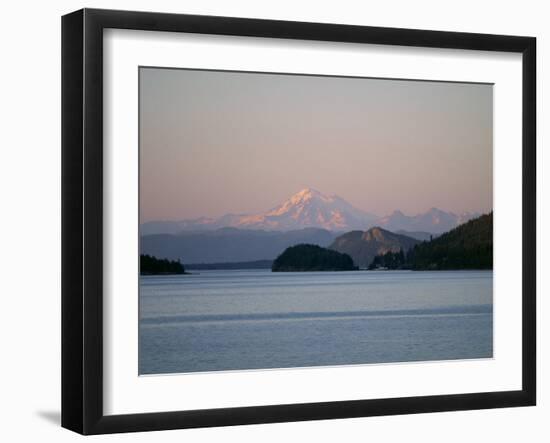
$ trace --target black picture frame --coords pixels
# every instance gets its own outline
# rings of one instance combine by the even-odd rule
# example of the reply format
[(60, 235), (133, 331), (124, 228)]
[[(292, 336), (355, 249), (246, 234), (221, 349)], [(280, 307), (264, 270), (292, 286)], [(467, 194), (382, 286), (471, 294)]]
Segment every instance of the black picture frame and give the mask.
[[(536, 38), (526, 37), (418, 30), (222, 17), (84, 9), (63, 16), (62, 21), (62, 426), (82, 434), (95, 434), (294, 421), (525, 406), (536, 405), (536, 58)], [(103, 415), (103, 301), (102, 296), (103, 230), (102, 164), (103, 156), (103, 30), (108, 28), (293, 39), (509, 52), (522, 54), (523, 77), (522, 118), (523, 189), (522, 276), (522, 389), (515, 391), (469, 393), (462, 394), (262, 406), (121, 415)]]

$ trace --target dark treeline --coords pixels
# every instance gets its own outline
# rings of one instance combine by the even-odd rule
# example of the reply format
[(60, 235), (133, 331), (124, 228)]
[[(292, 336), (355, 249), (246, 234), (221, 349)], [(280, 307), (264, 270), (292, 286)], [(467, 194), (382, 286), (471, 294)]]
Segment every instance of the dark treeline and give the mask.
[(178, 259), (178, 261), (174, 261), (166, 259), (159, 259), (153, 256), (149, 255), (145, 255), (141, 254), (140, 257), (140, 274), (145, 275), (168, 274), (185, 274), (185, 269)]
[(403, 251), (391, 252), (375, 257), (369, 269), (385, 268), (390, 269), (435, 270), (484, 269), (493, 269), (493, 215), (491, 211), (491, 213), (469, 221), (431, 241), (426, 241), (418, 244), (405, 253)]
[(327, 271), (345, 271), (357, 269), (349, 255), (344, 254), (315, 245), (309, 244), (301, 244), (288, 248), (274, 260), (272, 267), (273, 272)]
[(400, 249), (399, 252), (395, 252), (389, 251), (384, 254), (376, 256), (373, 261), (368, 268), (370, 270), (381, 268), (394, 269), (407, 269), (407, 262), (406, 257), (402, 249)]

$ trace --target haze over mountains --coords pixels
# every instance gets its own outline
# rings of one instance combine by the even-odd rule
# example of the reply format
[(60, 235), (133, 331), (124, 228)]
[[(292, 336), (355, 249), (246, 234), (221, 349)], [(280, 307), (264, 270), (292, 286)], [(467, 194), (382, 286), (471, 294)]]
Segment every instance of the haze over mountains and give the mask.
[(315, 228), (342, 233), (353, 230), (367, 230), (375, 225), (391, 231), (400, 231), (404, 234), (421, 239), (427, 238), (431, 234), (441, 234), (481, 214), (475, 213), (456, 214), (433, 208), (425, 213), (409, 216), (398, 210), (387, 216), (382, 217), (354, 207), (342, 198), (335, 195), (329, 196), (310, 188), (305, 188), (277, 206), (263, 213), (253, 214), (229, 214), (216, 218), (202, 217), (190, 220), (174, 221), (152, 221), (144, 223), (140, 226), (142, 236), (154, 234), (178, 234), (184, 232), (214, 230), (227, 227), (252, 230), (277, 231), (288, 231)]
[(190, 264), (233, 262), (247, 262), (261, 260), (272, 260), (288, 247), (302, 243), (315, 244), (321, 246), (328, 246), (336, 236), (334, 232), (316, 228), (311, 228), (289, 231), (272, 231), (230, 228), (221, 228), (216, 230), (193, 232), (184, 231), (178, 234), (163, 234), (145, 235), (140, 238), (140, 253), (175, 260), (180, 259), (185, 265)]
[(482, 214), (469, 212), (460, 214), (455, 214), (451, 212), (446, 212), (436, 208), (432, 208), (424, 213), (412, 216), (408, 216), (397, 210), (388, 216), (376, 220), (375, 225), (379, 226), (391, 231), (407, 233), (409, 236), (416, 231), (425, 232), (432, 234), (442, 234), (469, 220), (477, 217)]

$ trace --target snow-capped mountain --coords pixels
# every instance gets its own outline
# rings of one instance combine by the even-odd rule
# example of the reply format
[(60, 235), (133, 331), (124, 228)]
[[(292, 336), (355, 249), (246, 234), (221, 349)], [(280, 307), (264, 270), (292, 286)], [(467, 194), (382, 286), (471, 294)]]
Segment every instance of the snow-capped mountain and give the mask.
[(310, 188), (305, 188), (277, 206), (263, 213), (255, 214), (228, 214), (218, 218), (210, 218), (202, 217), (197, 219), (180, 221), (155, 221), (141, 224), (141, 235), (164, 233), (175, 233), (185, 230), (207, 230), (225, 227), (284, 231), (308, 228), (321, 228), (334, 231), (342, 231), (354, 229), (367, 229), (378, 216), (359, 210), (343, 199), (335, 195), (329, 196)]
[(417, 231), (438, 234), (444, 233), (469, 220), (477, 217), (482, 214), (467, 212), (460, 214), (456, 214), (452, 212), (446, 212), (436, 208), (431, 208), (429, 211), (412, 216), (408, 216), (397, 210), (391, 214), (375, 221), (375, 225), (393, 232), (402, 231)]
[(386, 217), (380, 217), (356, 208), (342, 198), (335, 195), (327, 195), (310, 188), (305, 188), (275, 207), (265, 212), (256, 214), (229, 214), (216, 218), (203, 217), (195, 219), (179, 221), (154, 221), (141, 224), (141, 235), (160, 234), (176, 234), (183, 231), (198, 231), (211, 230), (229, 227), (244, 229), (249, 229), (273, 231), (283, 231), (298, 230), (306, 228), (320, 228), (332, 231), (366, 230), (372, 227), (377, 226), (393, 232), (400, 231), (413, 231), (418, 233), (441, 234), (481, 214), (474, 213), (456, 214), (433, 208), (426, 212), (412, 216), (405, 215), (400, 211), (395, 211)]
[(310, 188), (306, 188), (295, 194), (287, 200), (265, 213), (241, 217), (233, 226), (239, 228), (267, 229), (272, 230), (292, 230), (313, 227), (336, 231), (364, 228), (372, 223), (378, 216), (360, 210), (354, 207), (349, 203), (336, 195), (328, 196)]

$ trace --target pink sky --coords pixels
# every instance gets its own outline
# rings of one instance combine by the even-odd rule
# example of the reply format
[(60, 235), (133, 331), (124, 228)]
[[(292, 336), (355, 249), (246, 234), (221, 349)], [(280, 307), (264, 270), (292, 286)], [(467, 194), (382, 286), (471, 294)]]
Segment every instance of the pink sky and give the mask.
[(140, 201), (141, 221), (217, 216), (229, 213), (255, 213), (270, 209), (302, 188), (311, 187), (327, 194), (337, 194), (361, 209), (384, 216), (397, 208), (411, 215), (435, 207), (456, 212), (469, 211), (486, 212), (492, 208), (492, 86), (484, 84), (406, 81), (142, 68), (140, 72)]

